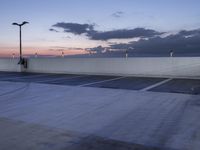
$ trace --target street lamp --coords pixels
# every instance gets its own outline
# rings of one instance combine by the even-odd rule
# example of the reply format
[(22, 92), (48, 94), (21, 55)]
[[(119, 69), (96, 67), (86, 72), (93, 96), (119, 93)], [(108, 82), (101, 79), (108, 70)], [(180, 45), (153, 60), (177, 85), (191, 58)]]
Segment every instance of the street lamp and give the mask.
[(171, 56), (172, 58), (174, 53), (172, 49), (170, 52), (170, 58)]
[(21, 33), (21, 27), (24, 25), (30, 23), (25, 21), (20, 24), (14, 22), (13, 24), (12, 22), (12, 25), (16, 25), (19, 26), (19, 30), (20, 42), (20, 60), (19, 64), (22, 64), (22, 45), (21, 36), (22, 38)]
[(127, 47), (129, 48), (125, 50), (125, 57), (128, 58), (128, 54), (129, 50), (133, 50), (135, 48), (131, 47)]

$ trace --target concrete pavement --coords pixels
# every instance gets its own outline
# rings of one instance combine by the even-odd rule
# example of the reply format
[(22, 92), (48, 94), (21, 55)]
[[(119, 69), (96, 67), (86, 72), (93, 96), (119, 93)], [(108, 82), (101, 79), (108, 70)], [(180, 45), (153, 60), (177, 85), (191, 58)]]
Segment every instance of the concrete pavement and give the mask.
[(82, 150), (97, 149), (101, 150), (110, 149), (134, 149), (145, 150), (156, 149), (165, 150), (163, 149), (176, 150), (199, 150), (200, 144), (200, 123), (199, 119), (200, 113), (200, 99), (199, 95), (195, 95), (139, 91), (120, 89), (113, 89), (89, 87), (67, 86), (48, 84), (39, 84), (35, 83), (0, 81), (0, 149), (35, 149), (57, 149)]

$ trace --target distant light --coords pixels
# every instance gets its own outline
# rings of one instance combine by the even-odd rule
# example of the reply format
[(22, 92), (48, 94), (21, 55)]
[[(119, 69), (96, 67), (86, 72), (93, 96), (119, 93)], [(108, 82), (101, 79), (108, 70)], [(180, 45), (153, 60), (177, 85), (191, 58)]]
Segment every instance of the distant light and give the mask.
[(65, 58), (64, 57), (64, 52), (62, 50), (61, 57)]
[(35, 58), (39, 57), (38, 56), (37, 51), (35, 54)]
[(15, 57), (15, 53), (13, 53), (12, 56), (13, 60)]
[(126, 50), (125, 53), (125, 57), (128, 58), (128, 50)]

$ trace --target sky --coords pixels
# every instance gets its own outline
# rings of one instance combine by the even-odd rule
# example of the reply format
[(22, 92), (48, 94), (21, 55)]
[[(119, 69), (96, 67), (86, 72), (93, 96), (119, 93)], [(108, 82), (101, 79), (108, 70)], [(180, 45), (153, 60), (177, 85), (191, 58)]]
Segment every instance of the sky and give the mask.
[[(22, 30), (23, 44), (23, 54), (29, 55), (33, 55), (36, 53), (40, 55), (60, 55), (62, 51), (67, 55), (87, 53), (90, 51), (96, 53), (100, 52), (117, 51), (123, 50), (132, 47), (138, 52), (159, 53), (165, 52), (171, 49), (178, 52), (196, 53), (200, 51), (200, 45), (198, 45), (200, 38), (200, 1), (198, 0), (113, 0), (30, 0), (0, 0), (0, 56), (10, 56), (13, 54), (18, 55), (19, 35), (18, 27), (11, 24), (14, 22), (20, 23), (24, 21), (30, 22), (24, 26)], [(177, 44), (173, 44), (175, 40)]]

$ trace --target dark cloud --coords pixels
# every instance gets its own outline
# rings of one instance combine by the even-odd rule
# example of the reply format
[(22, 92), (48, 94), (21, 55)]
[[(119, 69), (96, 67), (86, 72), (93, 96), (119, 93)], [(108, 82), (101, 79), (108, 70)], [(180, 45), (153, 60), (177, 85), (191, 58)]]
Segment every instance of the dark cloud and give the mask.
[(93, 31), (94, 27), (94, 25), (92, 24), (85, 24), (71, 23), (59, 22), (61, 23), (57, 23), (52, 26), (53, 27), (60, 28), (64, 29), (64, 32), (67, 32), (72, 33), (78, 35), (85, 33), (87, 33)]
[(90, 38), (93, 40), (102, 40), (117, 39), (121, 39), (138, 38), (148, 38), (163, 34), (163, 33), (153, 30), (149, 29), (141, 28), (137, 28), (133, 29), (125, 29), (117, 30), (102, 32), (94, 32), (90, 34)]
[(109, 47), (102, 47), (101, 45), (93, 48), (88, 48), (85, 50), (97, 53), (102, 53), (107, 52), (107, 51)]
[(111, 15), (112, 17), (119, 18), (123, 16), (124, 12), (120, 11), (118, 11), (116, 12)]
[(179, 35), (186, 36), (192, 36), (199, 35), (200, 33), (200, 29), (195, 29), (197, 30), (183, 30), (178, 33)]
[(136, 42), (131, 42), (127, 44), (116, 44), (110, 45), (110, 49), (114, 49), (118, 50), (123, 49), (128, 49), (129, 47), (133, 47), (134, 49), (130, 52), (134, 53), (138, 53), (161, 54), (168, 54), (170, 50), (173, 50), (175, 53), (180, 54), (198, 54), (196, 53), (200, 54), (200, 31), (198, 28), (197, 30), (193, 30), (187, 31), (188, 30), (183, 30), (176, 34), (167, 36), (165, 37), (157, 37), (146, 39), (147, 40), (142, 39)]
[[(66, 32), (72, 33), (78, 35), (84, 34), (90, 38), (92, 40), (104, 40), (104, 41), (112, 39), (121, 39), (138, 38), (148, 38), (163, 34), (163, 33), (150, 29), (141, 28), (129, 29), (123, 29), (108, 31), (98, 31), (94, 30), (94, 24), (85, 24), (71, 23), (67, 23), (61, 22), (63, 23), (58, 23), (52, 26), (52, 27), (61, 28)], [(55, 30), (53, 29), (49, 29), (53, 31)]]
[(49, 31), (56, 32), (60, 32), (56, 30), (57, 29), (50, 28)]
[(128, 50), (129, 56), (169, 56), (169, 52), (173, 49), (175, 56), (200, 56), (200, 29), (195, 29), (197, 30), (183, 30), (179, 32), (176, 34), (172, 34), (168, 36), (164, 37), (159, 37), (159, 36), (147, 39), (141, 39), (138, 41), (133, 41), (128, 43), (112, 44), (108, 47), (104, 47), (100, 46), (89, 49), (97, 54), (101, 54), (101, 57), (123, 57), (126, 50)]
[[(127, 43), (116, 44), (112, 44), (111, 43), (109, 47), (104, 47), (100, 46), (93, 48), (87, 50), (89, 50), (98, 53), (107, 53), (111, 54), (111, 52), (118, 52), (123, 51), (127, 49), (129, 50), (130, 54), (153, 54), (157, 55), (161, 54), (168, 55), (170, 50), (172, 50), (177, 54), (189, 54), (200, 55), (200, 29), (188, 30), (182, 30), (179, 32), (175, 34), (171, 34), (167, 36), (164, 36), (164, 32), (160, 32), (155, 30), (142, 28), (128, 29), (123, 29), (108, 31), (98, 31), (94, 29), (95, 25), (91, 24), (64, 23), (58, 23), (52, 26), (55, 27), (64, 29), (64, 32), (69, 32), (71, 33), (80, 35), (81, 34), (85, 34), (89, 39), (94, 40), (101, 40), (106, 41), (112, 39), (121, 39), (140, 38), (140, 40), (138, 41), (134, 41)], [(131, 47), (134, 49), (129, 49)]]

